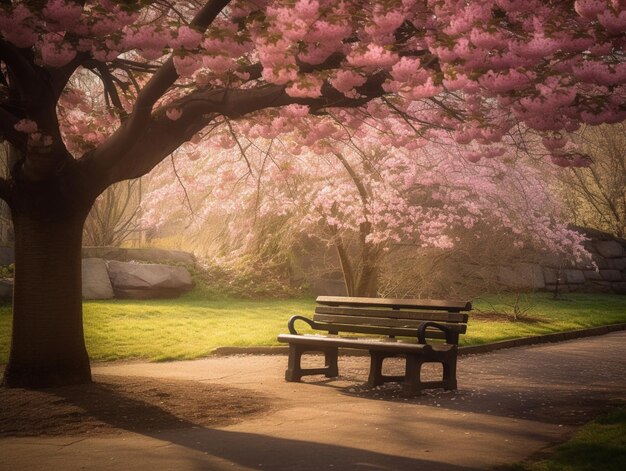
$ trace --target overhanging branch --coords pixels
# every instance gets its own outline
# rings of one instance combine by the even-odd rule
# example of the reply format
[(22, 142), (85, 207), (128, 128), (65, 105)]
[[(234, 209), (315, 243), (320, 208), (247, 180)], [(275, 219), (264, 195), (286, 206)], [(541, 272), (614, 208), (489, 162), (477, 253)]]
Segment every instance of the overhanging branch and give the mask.
[[(133, 148), (138, 136), (146, 135), (145, 131), (150, 125), (152, 109), (155, 104), (177, 80), (178, 75), (173, 64), (172, 54), (151, 78), (138, 95), (132, 113), (122, 126), (104, 143), (91, 155), (91, 159), (95, 162), (103, 161), (101, 165), (109, 167), (114, 160), (123, 160), (127, 158), (129, 149)], [(231, 0), (209, 0), (205, 5), (196, 15), (190, 24), (195, 28), (204, 31)]]

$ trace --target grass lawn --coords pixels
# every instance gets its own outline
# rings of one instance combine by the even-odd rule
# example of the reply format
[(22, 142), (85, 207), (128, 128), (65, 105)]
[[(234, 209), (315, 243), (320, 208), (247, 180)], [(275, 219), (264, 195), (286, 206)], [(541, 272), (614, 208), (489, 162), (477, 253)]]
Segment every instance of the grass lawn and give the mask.
[[(215, 348), (222, 346), (251, 346), (276, 345), (276, 335), (285, 331), (288, 318), (294, 314), (313, 315), (314, 299), (299, 299), (258, 301), (209, 297), (201, 288), (182, 297), (172, 300), (126, 301), (121, 300), (84, 302), (84, 319), (87, 347), (92, 360), (144, 359), (154, 361), (198, 358), (209, 355)], [(504, 314), (498, 319), (481, 319), (480, 312), (511, 312), (514, 296), (493, 296), (473, 301), (479, 315), (471, 321), (461, 344), (476, 344), (525, 336), (622, 322), (626, 322), (626, 296), (592, 294), (567, 294), (563, 300), (553, 300), (550, 294), (542, 293), (522, 299), (522, 309), (528, 309), (526, 315), (532, 318), (532, 322), (510, 322)], [(0, 363), (6, 363), (9, 348), (11, 308), (3, 305), (0, 309)]]
[(582, 427), (570, 441), (556, 447), (547, 458), (533, 462), (526, 462), (498, 468), (501, 471), (622, 471), (626, 462), (626, 405), (601, 416)]

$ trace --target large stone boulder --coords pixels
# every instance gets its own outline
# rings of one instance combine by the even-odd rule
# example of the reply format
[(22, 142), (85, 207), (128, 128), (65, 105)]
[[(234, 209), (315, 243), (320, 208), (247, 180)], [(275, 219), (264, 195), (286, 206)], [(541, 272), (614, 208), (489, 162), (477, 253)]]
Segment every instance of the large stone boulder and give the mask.
[(83, 299), (97, 300), (98, 299), (110, 299), (114, 297), (114, 291), (109, 276), (106, 263), (103, 259), (97, 258), (84, 258), (82, 261), (82, 295)]
[(145, 264), (130, 262), (109, 261), (107, 265), (110, 279), (117, 298), (136, 299), (165, 298), (176, 297), (193, 288), (194, 283), (187, 269), (181, 266), (173, 266), (157, 264)]

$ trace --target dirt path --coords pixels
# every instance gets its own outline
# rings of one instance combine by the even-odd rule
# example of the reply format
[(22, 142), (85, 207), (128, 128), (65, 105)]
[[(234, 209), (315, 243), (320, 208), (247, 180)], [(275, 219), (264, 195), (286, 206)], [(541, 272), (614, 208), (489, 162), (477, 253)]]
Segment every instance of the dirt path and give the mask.
[(129, 431), (129, 427), (116, 434), (46, 438), (18, 437), (0, 439), (0, 469), (21, 470), (60, 469), (259, 470), (403, 470), (454, 471), (491, 468), (496, 465), (520, 460), (564, 438), (578, 426), (610, 405), (626, 399), (626, 331), (560, 343), (518, 348), (461, 358), (459, 366), (459, 391), (453, 392), (437, 391), (409, 400), (399, 397), (399, 388), (389, 386), (371, 391), (361, 386), (367, 375), (367, 357), (344, 357), (340, 363), (340, 378), (336, 380), (307, 379), (307, 383), (284, 383), (285, 356), (238, 356), (171, 363), (117, 363), (96, 365), (93, 372), (98, 375), (145, 377), (153, 379), (189, 380), (243, 390), (242, 395), (257, 394), (269, 401), (269, 408), (233, 425), (188, 425), (181, 429)]

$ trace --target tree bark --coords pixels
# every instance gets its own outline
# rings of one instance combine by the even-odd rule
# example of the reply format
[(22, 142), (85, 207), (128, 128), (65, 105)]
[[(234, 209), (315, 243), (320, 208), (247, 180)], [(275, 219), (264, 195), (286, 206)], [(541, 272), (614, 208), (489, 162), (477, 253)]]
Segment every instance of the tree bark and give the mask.
[(3, 385), (10, 387), (38, 388), (91, 382), (89, 359), (85, 347), (82, 320), (81, 265), (82, 230), (86, 215), (93, 199), (87, 192), (78, 190), (72, 182), (77, 180), (65, 174), (49, 181), (35, 183), (17, 180), (13, 186), (13, 196), (10, 203), (15, 233), (15, 278), (13, 300), (13, 331), (9, 361), (3, 377)]
[(362, 259), (362, 263), (358, 277), (355, 290), (355, 296), (372, 297), (378, 297), (378, 285), (379, 273), (378, 266), (379, 262), (375, 256), (371, 254), (367, 254), (367, 256)]

